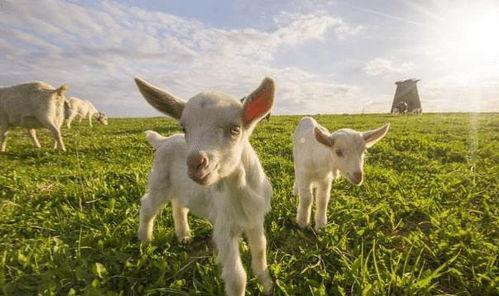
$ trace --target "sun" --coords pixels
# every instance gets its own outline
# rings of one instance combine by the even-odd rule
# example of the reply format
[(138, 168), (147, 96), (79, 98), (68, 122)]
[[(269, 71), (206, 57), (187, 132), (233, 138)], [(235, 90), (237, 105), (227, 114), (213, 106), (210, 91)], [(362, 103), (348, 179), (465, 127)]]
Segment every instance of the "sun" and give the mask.
[(499, 60), (499, 2), (494, 1), (477, 4), (473, 4), (473, 2), (465, 2), (457, 1), (455, 6), (451, 7), (447, 7), (438, 13), (437, 21), (429, 24), (428, 29), (425, 34), (429, 37), (428, 46), (444, 62), (448, 63), (449, 67), (463, 70), (468, 69), (472, 70), (481, 67), (485, 67), (492, 64), (497, 64)]
[(467, 20), (464, 20), (461, 27), (460, 42), (463, 47), (463, 53), (479, 59), (484, 58), (489, 58), (499, 54), (499, 14), (493, 13), (483, 14), (485, 15), (474, 16)]

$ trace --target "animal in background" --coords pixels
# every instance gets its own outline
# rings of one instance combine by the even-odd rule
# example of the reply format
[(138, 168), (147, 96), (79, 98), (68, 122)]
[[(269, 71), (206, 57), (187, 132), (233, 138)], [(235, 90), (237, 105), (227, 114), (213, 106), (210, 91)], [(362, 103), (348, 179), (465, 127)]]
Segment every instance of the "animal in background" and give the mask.
[(382, 139), (388, 131), (390, 124), (386, 124), (380, 128), (364, 132), (360, 132), (350, 129), (344, 128), (331, 133), (310, 117), (303, 117), (296, 128), (293, 139), (293, 152), (295, 173), (294, 194), (299, 196), (296, 220), (300, 227), (306, 227), (310, 225), (311, 208), (314, 200), (316, 204), (315, 211), (315, 228), (318, 232), (327, 225), (327, 208), (330, 196), (332, 181), (342, 175), (354, 185), (361, 185), (363, 178), (364, 157), (366, 150)]
[(51, 132), (55, 141), (54, 148), (57, 149), (65, 150), (60, 128), (64, 119), (64, 108), (65, 94), (69, 88), (66, 84), (56, 88), (44, 82), (31, 82), (8, 87), (0, 88), (0, 149), (2, 152), (6, 150), (7, 137), (9, 128), (14, 127), (22, 127), (27, 129), (29, 135), (33, 142), (33, 146), (37, 148), (41, 147), (36, 134), (36, 129), (45, 128)]
[(65, 102), (65, 114), (66, 124), (69, 129), (73, 120), (78, 119), (79, 123), (84, 119), (88, 119), (90, 128), (92, 126), (92, 118), (95, 118), (96, 120), (104, 125), (108, 125), (108, 122), (106, 114), (98, 111), (94, 105), (88, 100), (84, 100), (74, 97), (69, 97)]

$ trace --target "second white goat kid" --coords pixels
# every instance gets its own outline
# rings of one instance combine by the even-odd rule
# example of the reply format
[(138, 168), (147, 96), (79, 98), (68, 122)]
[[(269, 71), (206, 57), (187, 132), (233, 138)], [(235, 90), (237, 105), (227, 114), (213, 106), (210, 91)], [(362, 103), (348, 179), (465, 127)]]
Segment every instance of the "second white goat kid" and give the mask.
[(251, 264), (253, 272), (258, 278), (266, 293), (272, 293), (272, 281), (267, 268), (266, 251), (266, 239), (264, 231), (264, 217), (269, 210), (272, 191), (271, 184), (265, 174), (256, 153), (250, 144), (249, 138), (257, 123), (271, 111), (274, 98), (274, 81), (268, 78), (264, 79), (260, 86), (248, 96), (244, 103), (226, 94), (215, 92), (203, 92), (184, 102), (169, 93), (154, 86), (136, 77), (136, 84), (144, 97), (155, 108), (179, 121), (185, 133), (164, 137), (153, 131), (146, 132), (148, 140), (156, 150), (150, 175), (146, 194), (141, 198), (139, 237), (142, 241), (149, 241), (152, 237), (154, 219), (166, 202), (171, 201), (176, 234), (179, 240), (184, 241), (191, 237), (187, 217), (189, 211), (199, 216), (209, 219), (213, 225), (213, 238), (218, 254), (218, 261), (222, 268), (222, 277), (225, 283), (225, 294), (241, 296), (245, 294), (246, 284), (246, 273), (240, 258), (239, 243), (242, 233), (246, 236), (252, 259)]
[(352, 184), (361, 185), (363, 178), (363, 168), (365, 151), (384, 137), (389, 129), (389, 123), (377, 129), (365, 132), (360, 132), (350, 129), (340, 129), (331, 133), (310, 117), (303, 117), (299, 123), (295, 131), (293, 139), (293, 149), (295, 176), (294, 194), (299, 196), (296, 221), (302, 228), (310, 226), (311, 209), (314, 198), (316, 203), (315, 218), (315, 229), (318, 231), (327, 225), (327, 207), (329, 201), (332, 181), (341, 175), (347, 178)]

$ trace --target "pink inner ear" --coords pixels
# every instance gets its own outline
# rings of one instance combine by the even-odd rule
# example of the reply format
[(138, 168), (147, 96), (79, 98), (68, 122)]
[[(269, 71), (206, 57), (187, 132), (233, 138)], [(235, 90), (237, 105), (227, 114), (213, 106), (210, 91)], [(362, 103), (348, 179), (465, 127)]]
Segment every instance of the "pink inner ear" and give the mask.
[(253, 98), (249, 98), (248, 104), (244, 113), (244, 119), (243, 117), (244, 124), (248, 124), (250, 123), (257, 118), (262, 116), (270, 109), (272, 104), (271, 100), (267, 100), (267, 96), (263, 95), (261, 95)]

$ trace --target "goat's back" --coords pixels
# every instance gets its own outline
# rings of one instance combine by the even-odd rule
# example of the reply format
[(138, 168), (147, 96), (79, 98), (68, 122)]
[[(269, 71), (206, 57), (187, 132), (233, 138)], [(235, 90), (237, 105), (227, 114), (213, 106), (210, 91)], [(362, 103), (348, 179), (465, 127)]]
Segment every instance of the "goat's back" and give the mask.
[(55, 88), (48, 84), (43, 82), (30, 82), (0, 89), (0, 116), (11, 125), (19, 125), (23, 126), (29, 122), (30, 127), (34, 125), (33, 121), (38, 118), (45, 115), (53, 117), (61, 113), (59, 109), (63, 108), (64, 97), (58, 96)]
[(314, 130), (316, 127), (324, 130), (327, 130), (310, 117), (303, 117), (297, 125), (293, 138), (293, 153), (295, 168), (295, 170), (300, 169), (314, 169), (323, 166), (329, 162), (330, 152), (328, 148), (316, 140)]

